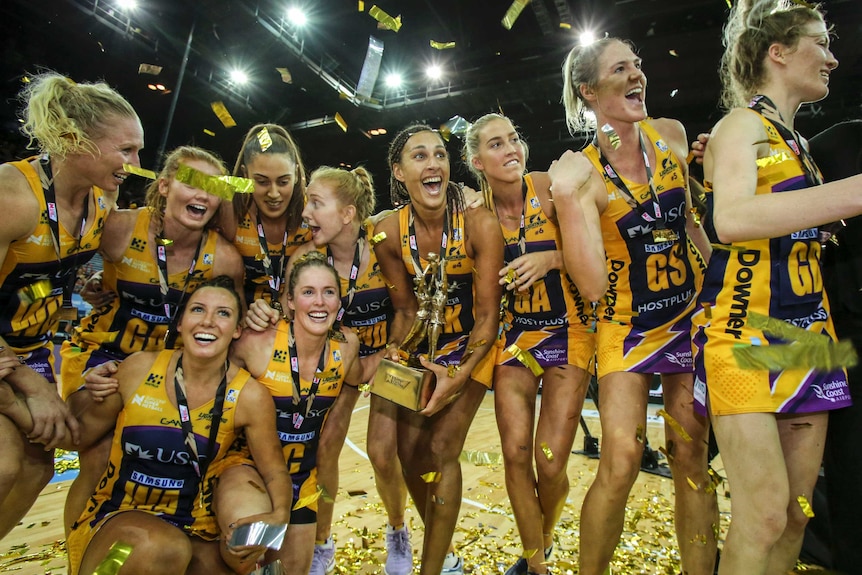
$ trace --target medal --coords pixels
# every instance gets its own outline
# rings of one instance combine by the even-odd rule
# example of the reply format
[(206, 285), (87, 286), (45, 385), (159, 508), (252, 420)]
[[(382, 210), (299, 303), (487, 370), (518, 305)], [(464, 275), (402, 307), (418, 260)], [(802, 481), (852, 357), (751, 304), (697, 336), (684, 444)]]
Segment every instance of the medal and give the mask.
[(76, 307), (69, 305), (64, 304), (58, 311), (56, 317), (61, 321), (77, 321), (78, 317), (78, 311)]
[(679, 238), (678, 234), (674, 231), (670, 229), (664, 228), (652, 230), (652, 233), (654, 242), (658, 243), (669, 242), (677, 241)]

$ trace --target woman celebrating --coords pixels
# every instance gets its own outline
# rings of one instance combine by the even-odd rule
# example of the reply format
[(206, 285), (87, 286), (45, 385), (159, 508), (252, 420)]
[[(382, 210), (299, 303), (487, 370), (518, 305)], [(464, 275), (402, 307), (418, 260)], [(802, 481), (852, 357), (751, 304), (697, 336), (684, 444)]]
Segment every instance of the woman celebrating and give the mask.
[(50, 71), (32, 78), (20, 96), (25, 103), (23, 131), (39, 146), (41, 156), (0, 166), (0, 210), (7, 216), (0, 234), (0, 353), (7, 357), (23, 356), (26, 365), (3, 377), (13, 390), (22, 395), (33, 422), (32, 428), (22, 429), (0, 414), (0, 539), (7, 534), (24, 515), (53, 474), (53, 447), (61, 441), (77, 438), (77, 423), (56, 393), (51, 336), (62, 319), (77, 319), (77, 312), (70, 302), (77, 267), (86, 263), (100, 246), (106, 214), (115, 201), (119, 186), (128, 175), (123, 164), (139, 165), (138, 152), (143, 146), (143, 132), (136, 112), (125, 99), (104, 83), (78, 83)]
[[(623, 528), (626, 499), (639, 471), (643, 452), (649, 386), (654, 374), (661, 374), (666, 412), (670, 414), (665, 429), (668, 456), (676, 493), (675, 525), (685, 574), (712, 574), (715, 557), (717, 510), (714, 492), (708, 491), (707, 448), (708, 421), (693, 411), (693, 369), (690, 329), (703, 265), (696, 246), (709, 250), (705, 237), (689, 218), (686, 164), (687, 141), (681, 123), (667, 119), (647, 119), (645, 103), (646, 78), (629, 44), (614, 38), (605, 38), (587, 46), (578, 46), (571, 50), (563, 67), (566, 118), (572, 132), (585, 127), (583, 112), (589, 108), (601, 128), (584, 154), (567, 152), (549, 170), (556, 210), (563, 234), (565, 263), (576, 284), (588, 294), (606, 286), (608, 291), (597, 307), (597, 366), (602, 434), (601, 457), (597, 473), (584, 501), (581, 517), (580, 571), (583, 575), (604, 574)], [(600, 280), (595, 272), (603, 258), (606, 276)], [(587, 156), (595, 170), (584, 170)], [(690, 480), (700, 487), (696, 491), (689, 486)]]
[[(131, 210), (114, 210), (106, 220), (100, 252), (104, 261), (101, 292), (116, 294), (106, 304), (93, 309), (61, 349), (63, 394), (76, 414), (92, 405), (94, 397), (90, 391), (82, 390), (84, 374), (96, 367), (111, 361), (110, 372), (130, 354), (139, 351), (156, 351), (175, 347), (177, 336), (176, 323), (188, 294), (204, 281), (218, 275), (229, 275), (239, 289), (242, 285), (242, 263), (235, 248), (212, 229), (220, 203), (220, 198), (200, 189), (206, 177), (226, 174), (222, 162), (209, 151), (184, 145), (170, 153), (160, 174), (147, 190), (147, 207)], [(81, 469), (70, 490), (66, 503), (66, 528), (78, 517), (104, 469), (110, 450), (110, 435), (80, 453)], [(109, 385), (107, 392), (114, 393), (116, 385)]]
[(244, 194), (236, 196), (230, 210), (226, 211), (221, 219), (222, 232), (239, 250), (245, 266), (245, 297), (247, 306), (260, 297), (277, 307), (284, 286), (286, 265), (291, 254), (310, 239), (310, 234), (302, 219), (304, 200), (305, 173), (299, 151), (291, 136), (283, 127), (273, 124), (260, 124), (251, 128), (245, 138), (234, 168), (234, 175), (252, 179), (256, 185), (250, 197)]
[[(132, 573), (249, 573), (262, 548), (230, 549), (226, 544), (234, 526), (260, 521), (271, 524), (285, 524), (290, 517), (289, 478), (274, 434), (275, 413), (269, 392), (228, 358), (229, 345), (240, 333), (241, 302), (230, 277), (221, 276), (203, 284), (190, 295), (177, 329), (184, 337), (184, 350), (138, 353), (124, 360), (116, 374), (120, 389), (81, 414), (82, 446), (97, 441), (114, 428), (110, 462), (83, 515), (73, 526), (67, 542), (72, 573), (93, 573), (115, 542), (120, 541), (133, 548), (122, 569)], [(240, 432), (247, 440), (257, 468), (232, 464), (228, 451)], [(222, 479), (213, 495), (216, 477)]]
[(318, 448), (324, 423), (345, 382), (359, 382), (361, 367), (357, 360), (359, 344), (355, 334), (348, 330), (332, 331), (341, 306), (339, 275), (322, 254), (313, 251), (295, 262), (289, 276), (287, 296), (282, 303), (292, 314), (293, 320), (281, 319), (276, 325), (262, 332), (248, 330), (235, 346), (232, 357), (242, 364), (268, 388), (275, 400), (278, 416), (276, 422), (285, 461), (293, 483), (291, 525), (278, 557), (284, 565), (286, 573), (308, 573), (314, 553), (318, 502), (323, 493), (319, 491), (317, 473)]
[[(431, 258), (440, 259), (435, 281), (444, 291), (435, 294), (441, 316), (433, 319), (441, 329), (435, 363), (422, 356), (422, 367), (433, 371), (437, 383), (424, 409), (417, 413), (398, 407), (398, 450), (407, 486), (425, 525), (420, 573), (438, 575), (445, 567), (449, 573), (460, 567), (461, 559), (446, 556), (457, 520), (461, 497), (461, 472), (459, 458), (468, 428), (491, 382), (491, 357), (485, 358), (497, 334), (501, 293), (497, 275), (502, 266), (504, 245), (500, 228), (488, 209), (465, 210), (461, 189), (449, 183), (450, 162), (442, 137), (426, 125), (411, 125), (397, 134), (389, 148), (393, 205), (406, 204), (378, 224), (374, 231), (385, 234), (385, 239), (374, 247), (382, 273), (390, 283), (390, 295), (395, 311), (387, 351), (388, 359), (398, 360), (398, 351), (417, 315), (417, 301), (413, 288), (414, 276), (422, 276)], [(426, 343), (418, 353), (430, 352)]]
[[(595, 355), (595, 340), (591, 327), (591, 310), (562, 268), (561, 241), (549, 190), (547, 173), (525, 173), (527, 147), (509, 119), (499, 114), (488, 114), (476, 120), (466, 132), (464, 158), (489, 198), (485, 202), (494, 208), (506, 241), (505, 265), (499, 273), (508, 290), (503, 328), (498, 343), (494, 381), (495, 408), (503, 449), (507, 490), (525, 550), (544, 550), (518, 560), (506, 574), (545, 573), (553, 544), (553, 532), (569, 493), (567, 467), (589, 378), (588, 370)], [(533, 432), (540, 375), (542, 384), (542, 402), (534, 439)], [(530, 354), (543, 371), (532, 369), (518, 359), (518, 354)], [(603, 294), (597, 292), (591, 299), (596, 300)]]
[[(828, 303), (822, 291), (819, 226), (862, 213), (862, 175), (824, 185), (802, 139), (794, 131), (794, 117), (801, 103), (817, 101), (827, 96), (829, 75), (839, 64), (829, 49), (829, 30), (818, 8), (800, 4), (786, 6), (774, 1), (735, 3), (726, 30), (726, 50), (723, 60), (724, 102), (731, 112), (715, 126), (704, 156), (705, 179), (713, 194), (715, 230), (727, 249), (716, 250), (707, 270), (701, 301), (712, 308), (711, 319), (698, 336), (697, 376), (707, 383), (710, 413), (732, 491), (732, 521), (722, 554), (720, 573), (785, 573), (793, 568), (802, 543), (807, 509), (821, 464), (829, 411), (849, 404), (848, 386), (833, 344), (834, 334)], [(804, 350), (813, 345), (821, 348), (820, 361)]]

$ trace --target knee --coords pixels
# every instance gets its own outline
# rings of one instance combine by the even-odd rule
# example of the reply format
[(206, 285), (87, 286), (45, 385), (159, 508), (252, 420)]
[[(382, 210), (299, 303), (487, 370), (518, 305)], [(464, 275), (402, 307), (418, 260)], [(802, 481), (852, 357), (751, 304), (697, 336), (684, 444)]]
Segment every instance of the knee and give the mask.
[(602, 450), (598, 471), (598, 475), (602, 480), (618, 489), (625, 489), (627, 494), (628, 490), (633, 484), (640, 470), (643, 456), (643, 444), (634, 440), (625, 444), (614, 445), (613, 450)]
[(511, 442), (502, 446), (502, 453), (507, 471), (510, 467), (526, 469), (532, 466), (533, 455), (531, 445), (518, 442)]
[(537, 460), (537, 467), (536, 465), (538, 479), (540, 483), (555, 483), (559, 481), (567, 481), (567, 458), (557, 456), (550, 460), (542, 453), (538, 455)]
[(193, 555), (193, 546), (187, 536), (177, 537), (175, 533), (154, 532), (148, 532), (144, 538), (136, 544), (136, 549), (141, 557), (158, 558), (158, 563), (164, 565), (187, 565), (191, 562)]
[(435, 462), (449, 461), (453, 459), (457, 459), (460, 455), (463, 443), (458, 441), (454, 438), (441, 433), (436, 435), (430, 442), (429, 447), (430, 454)]
[(668, 464), (674, 474), (682, 474), (682, 476), (699, 477), (707, 471), (707, 459), (708, 447), (706, 443), (694, 440), (690, 441), (675, 442), (671, 440), (667, 442), (666, 449), (668, 456)]

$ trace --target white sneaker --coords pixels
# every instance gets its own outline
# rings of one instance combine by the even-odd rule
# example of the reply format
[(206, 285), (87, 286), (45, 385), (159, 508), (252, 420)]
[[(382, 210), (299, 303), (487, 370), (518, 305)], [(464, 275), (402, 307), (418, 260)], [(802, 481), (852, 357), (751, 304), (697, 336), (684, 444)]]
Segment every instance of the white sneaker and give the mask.
[(387, 525), (386, 534), (386, 539), (387, 559), (384, 568), (384, 575), (408, 575), (412, 573), (413, 569), (413, 557), (409, 531), (407, 529), (406, 524), (397, 530)]
[(454, 553), (448, 553), (445, 559), (443, 567), (441, 571), (441, 575), (464, 575), (463, 562), (461, 558)]
[(322, 544), (315, 544), (313, 554), (311, 566), (309, 571), (309, 575), (325, 575), (334, 571), (335, 565), (335, 553), (334, 542), (331, 536)]

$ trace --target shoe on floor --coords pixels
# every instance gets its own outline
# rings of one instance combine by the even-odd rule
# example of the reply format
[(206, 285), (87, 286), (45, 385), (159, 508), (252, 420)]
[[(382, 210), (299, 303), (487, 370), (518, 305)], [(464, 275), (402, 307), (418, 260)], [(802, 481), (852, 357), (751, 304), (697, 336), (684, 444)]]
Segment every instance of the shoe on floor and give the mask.
[(384, 569), (384, 575), (408, 575), (412, 573), (413, 569), (413, 557), (409, 531), (408, 532), (406, 525), (394, 530), (391, 526), (387, 526), (386, 533), (386, 541), (387, 557)]
[(445, 559), (443, 567), (441, 571), (441, 575), (464, 575), (463, 567), (463, 563), (462, 559), (453, 553), (448, 553)]
[(322, 544), (315, 544), (309, 575), (325, 575), (334, 571), (335, 565), (335, 551), (334, 542), (331, 536)]

